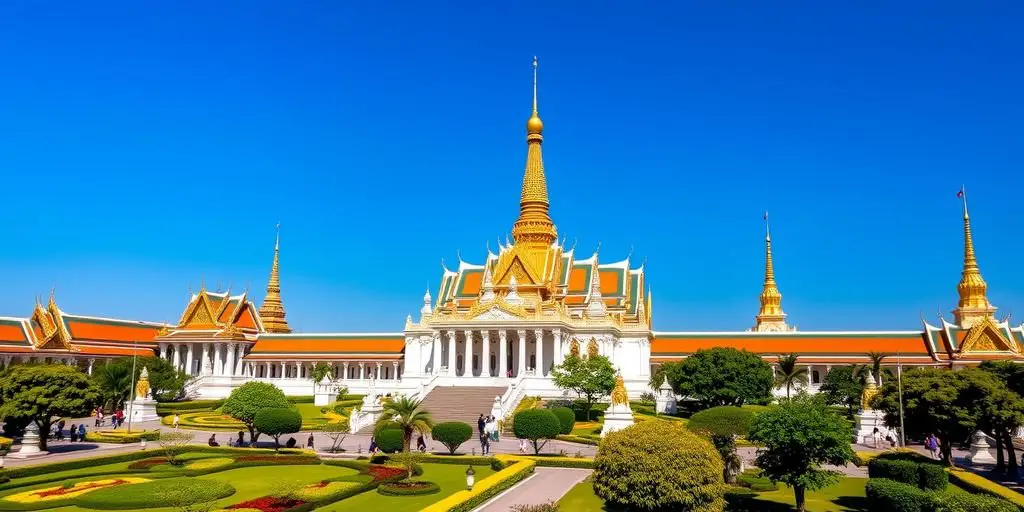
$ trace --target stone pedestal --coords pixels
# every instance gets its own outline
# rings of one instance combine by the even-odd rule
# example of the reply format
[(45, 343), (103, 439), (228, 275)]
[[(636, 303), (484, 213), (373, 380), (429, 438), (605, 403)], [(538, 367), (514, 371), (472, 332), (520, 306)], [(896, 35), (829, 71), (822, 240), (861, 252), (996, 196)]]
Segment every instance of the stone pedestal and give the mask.
[(972, 442), (970, 448), (970, 453), (967, 457), (967, 461), (972, 465), (993, 465), (997, 462), (992, 450), (992, 439), (987, 435), (981, 431), (977, 431), (972, 438)]
[(314, 395), (314, 405), (316, 406), (323, 407), (329, 405), (337, 400), (337, 392), (335, 386), (331, 385), (317, 385)]
[(362, 406), (359, 410), (354, 412), (350, 418), (350, 431), (354, 433), (359, 432), (368, 427), (372, 428), (380, 417), (383, 411), (383, 407), (378, 396), (369, 394), (364, 397)]
[(614, 405), (607, 410), (604, 416), (604, 422), (601, 434), (601, 438), (609, 433), (625, 429), (634, 424), (634, 416), (627, 402), (624, 404), (618, 404)]
[(677, 411), (677, 400), (671, 387), (666, 378), (663, 382), (655, 399), (656, 412), (660, 414), (675, 414)]
[(873, 446), (874, 441), (873, 434), (876, 427), (879, 431), (880, 443), (884, 442), (887, 429), (884, 423), (882, 411), (870, 409), (866, 409), (855, 416), (856, 426), (854, 437), (854, 442), (858, 444)]
[(20, 450), (9, 457), (21, 459), (44, 455), (49, 453), (41, 450), (39, 445), (40, 441), (39, 429), (33, 421), (26, 428), (22, 441)]
[(131, 415), (132, 424), (137, 423), (151, 421), (159, 421), (160, 418), (156, 411), (157, 402), (149, 397), (135, 400), (128, 403), (128, 409)]

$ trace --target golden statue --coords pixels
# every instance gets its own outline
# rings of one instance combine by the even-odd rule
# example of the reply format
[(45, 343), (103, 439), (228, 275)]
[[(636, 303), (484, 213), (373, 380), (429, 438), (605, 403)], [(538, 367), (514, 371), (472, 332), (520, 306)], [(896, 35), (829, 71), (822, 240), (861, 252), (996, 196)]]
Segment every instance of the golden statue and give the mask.
[(624, 382), (621, 374), (616, 374), (615, 386), (611, 394), (611, 402), (612, 406), (621, 405), (628, 405), (628, 396), (624, 386)]
[(588, 343), (587, 348), (587, 356), (593, 358), (591, 357), (596, 357), (599, 353), (599, 348), (596, 339), (592, 337)]
[(135, 399), (143, 399), (147, 398), (150, 390), (150, 384), (148, 380), (148, 370), (144, 366), (135, 387)]
[(570, 345), (570, 355), (578, 358), (580, 355), (580, 344), (578, 338), (572, 338)]
[(862, 392), (861, 403), (861, 408), (864, 410), (868, 410), (872, 409), (871, 402), (879, 392), (875, 379), (870, 370), (869, 369), (866, 381), (866, 385)]

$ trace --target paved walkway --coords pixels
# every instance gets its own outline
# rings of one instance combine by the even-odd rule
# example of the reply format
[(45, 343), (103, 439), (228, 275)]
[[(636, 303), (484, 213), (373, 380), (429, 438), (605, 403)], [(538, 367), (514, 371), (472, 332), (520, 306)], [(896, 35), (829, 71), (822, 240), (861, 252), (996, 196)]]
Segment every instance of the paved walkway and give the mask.
[(536, 505), (559, 500), (571, 489), (590, 475), (591, 470), (562, 468), (549, 468), (537, 467), (534, 475), (477, 509), (473, 512), (508, 512), (514, 505)]

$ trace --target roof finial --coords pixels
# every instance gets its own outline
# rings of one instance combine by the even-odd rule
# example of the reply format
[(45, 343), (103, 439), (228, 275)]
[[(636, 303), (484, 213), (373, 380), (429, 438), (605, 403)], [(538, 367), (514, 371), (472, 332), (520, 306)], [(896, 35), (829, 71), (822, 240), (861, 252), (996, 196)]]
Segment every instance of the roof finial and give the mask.
[(784, 322), (786, 315), (781, 307), (782, 297), (775, 280), (771, 242), (767, 210), (762, 217), (765, 223), (765, 268), (763, 288), (759, 298), (760, 306), (755, 325), (751, 330), (759, 332), (785, 332), (795, 330)]
[(984, 318), (993, 316), (996, 309), (987, 299), (987, 284), (982, 277), (976, 257), (968, 211), (965, 188), (963, 184), (956, 197), (961, 198), (963, 205), (964, 239), (964, 259), (961, 279), (957, 286), (959, 297), (958, 307), (954, 311), (955, 318), (962, 328), (969, 328)]
[(539, 116), (537, 106), (537, 76), (538, 60), (534, 56), (533, 93), (532, 111), (527, 123), (527, 132), (528, 152), (520, 199), (520, 215), (513, 227), (512, 234), (517, 244), (522, 243), (527, 244), (537, 249), (549, 249), (557, 237), (557, 232), (549, 214), (549, 204), (546, 181), (541, 151), (543, 124)]
[(265, 331), (273, 333), (290, 333), (291, 329), (286, 321), (286, 312), (283, 306), (281, 295), (279, 268), (280, 230), (280, 222), (276, 226), (276, 235), (273, 261), (268, 282), (266, 295), (259, 311), (259, 315), (262, 320)]
[(766, 241), (770, 241), (770, 230), (768, 213), (767, 209), (764, 213), (764, 218), (766, 234)]

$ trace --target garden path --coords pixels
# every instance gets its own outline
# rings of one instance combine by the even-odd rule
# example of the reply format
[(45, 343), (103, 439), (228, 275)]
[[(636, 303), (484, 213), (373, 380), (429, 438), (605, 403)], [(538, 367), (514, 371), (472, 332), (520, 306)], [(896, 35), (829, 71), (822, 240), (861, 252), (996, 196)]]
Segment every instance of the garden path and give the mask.
[(508, 512), (514, 505), (535, 505), (553, 501), (557, 502), (561, 498), (571, 489), (590, 475), (591, 470), (562, 468), (554, 468), (538, 467), (533, 475), (475, 510), (474, 512)]

